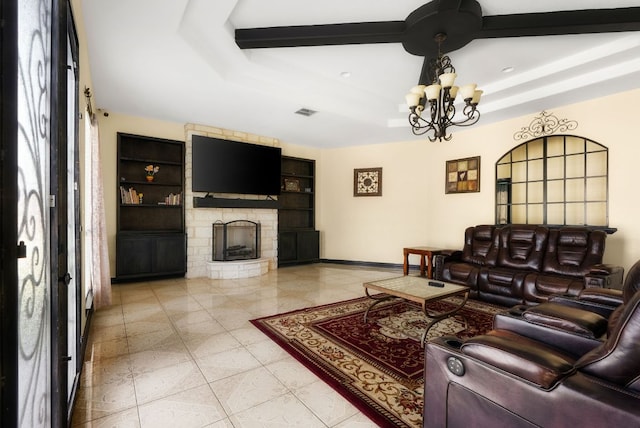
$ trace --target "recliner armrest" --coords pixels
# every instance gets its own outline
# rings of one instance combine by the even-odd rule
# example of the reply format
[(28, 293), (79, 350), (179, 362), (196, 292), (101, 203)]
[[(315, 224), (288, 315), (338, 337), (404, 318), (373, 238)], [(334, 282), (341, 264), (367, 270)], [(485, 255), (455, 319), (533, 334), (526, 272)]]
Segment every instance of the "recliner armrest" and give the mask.
[(605, 288), (622, 289), (624, 268), (623, 267), (609, 264), (596, 264), (591, 267), (589, 273), (585, 277), (585, 288)]
[(578, 296), (555, 295), (550, 297), (548, 301), (588, 311), (594, 312), (606, 318), (610, 316), (613, 311), (623, 303), (623, 293), (619, 290), (602, 288), (592, 288), (582, 290)]
[(549, 389), (565, 376), (573, 372), (575, 359), (550, 348), (544, 344), (508, 331), (498, 330), (493, 330), (486, 334), (470, 338), (461, 345), (461, 353), (470, 356), (532, 383), (543, 389)]
[(440, 250), (433, 258), (434, 268), (433, 275), (435, 279), (441, 280), (442, 278), (443, 267), (445, 262), (456, 261), (462, 261), (462, 250), (444, 249), (446, 250)]
[(595, 338), (542, 324), (531, 322), (524, 318), (524, 313), (532, 307), (524, 305), (517, 305), (508, 310), (495, 315), (493, 328), (497, 330), (506, 330), (545, 344), (573, 358), (579, 358), (596, 347), (602, 344), (602, 338)]
[(613, 308), (617, 307), (624, 303), (623, 293), (621, 290), (613, 289), (583, 289), (578, 297), (579, 300), (585, 302), (597, 303), (603, 305), (607, 305)]
[(540, 305), (529, 308), (523, 312), (522, 316), (527, 321), (559, 330), (565, 331), (569, 333), (576, 334), (591, 338), (596, 339), (606, 334), (608, 324), (607, 319), (596, 313), (553, 302), (547, 302)]
[(442, 257), (444, 261), (461, 261), (462, 257), (462, 252), (461, 250), (449, 249), (443, 249), (445, 250), (440, 250), (438, 254), (434, 257)]

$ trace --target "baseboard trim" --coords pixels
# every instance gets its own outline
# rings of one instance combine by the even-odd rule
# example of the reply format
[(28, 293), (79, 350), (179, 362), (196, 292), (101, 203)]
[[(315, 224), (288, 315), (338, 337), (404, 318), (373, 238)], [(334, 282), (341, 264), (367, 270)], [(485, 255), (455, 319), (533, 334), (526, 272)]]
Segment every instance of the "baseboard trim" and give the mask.
[(404, 264), (388, 263), (375, 262), (357, 261), (346, 260), (328, 259), (321, 259), (320, 262), (324, 263), (345, 265), (356, 266), (369, 267), (391, 269), (398, 269), (402, 270)]

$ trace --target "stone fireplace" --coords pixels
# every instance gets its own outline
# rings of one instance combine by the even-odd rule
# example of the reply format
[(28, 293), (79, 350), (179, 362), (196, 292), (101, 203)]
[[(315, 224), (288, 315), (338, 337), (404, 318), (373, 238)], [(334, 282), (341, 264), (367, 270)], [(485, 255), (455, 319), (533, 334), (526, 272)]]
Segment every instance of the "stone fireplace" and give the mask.
[(236, 220), (226, 223), (219, 221), (212, 225), (213, 244), (212, 249), (212, 261), (224, 261), (247, 260), (260, 258), (260, 224), (256, 222), (245, 220)]
[[(185, 127), (185, 225), (187, 233), (187, 278), (207, 277), (212, 279), (243, 278), (262, 275), (277, 268), (277, 259), (278, 237), (277, 233), (278, 209), (248, 208), (214, 208), (194, 207), (194, 197), (204, 197), (206, 193), (192, 192), (191, 144), (193, 134), (273, 146), (281, 144), (277, 139), (218, 128), (188, 123)], [(216, 222), (232, 222), (239, 220), (260, 224), (258, 247), (259, 254), (256, 259), (241, 260), (213, 261), (213, 253), (214, 241), (212, 224)], [(256, 199), (255, 195), (237, 195), (215, 195), (238, 199)]]

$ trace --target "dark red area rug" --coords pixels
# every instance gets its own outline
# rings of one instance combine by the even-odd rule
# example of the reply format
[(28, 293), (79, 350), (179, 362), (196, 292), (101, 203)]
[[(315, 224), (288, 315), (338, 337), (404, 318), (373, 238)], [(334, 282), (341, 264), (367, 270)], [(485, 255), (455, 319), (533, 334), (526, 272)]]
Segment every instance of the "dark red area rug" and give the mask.
[[(372, 300), (365, 297), (261, 318), (250, 321), (258, 328), (335, 389), (379, 425), (383, 427), (422, 427), (424, 350), (420, 345), (420, 337), (428, 322), (418, 305), (397, 299), (377, 306), (369, 313), (369, 321), (366, 325), (363, 320), (364, 312)], [(491, 329), (494, 314), (505, 309), (469, 300), (464, 308), (455, 316), (439, 322), (428, 332), (427, 340), (437, 336), (453, 335), (463, 339), (483, 333)], [(442, 311), (452, 307), (454, 299), (430, 303), (429, 308), (435, 311)]]

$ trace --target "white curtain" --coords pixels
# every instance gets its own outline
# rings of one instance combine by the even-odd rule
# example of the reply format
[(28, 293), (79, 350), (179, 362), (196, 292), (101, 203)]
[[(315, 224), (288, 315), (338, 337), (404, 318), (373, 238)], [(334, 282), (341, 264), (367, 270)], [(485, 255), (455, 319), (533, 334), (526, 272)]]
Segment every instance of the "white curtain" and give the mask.
[(86, 199), (88, 203), (91, 217), (91, 233), (89, 237), (90, 252), (92, 257), (89, 261), (91, 268), (90, 280), (93, 297), (93, 304), (95, 309), (111, 305), (111, 280), (107, 240), (103, 183), (102, 175), (98, 121), (95, 115), (87, 113), (88, 137), (86, 144), (91, 154), (91, 165), (88, 165), (91, 179), (88, 185), (88, 194)]

